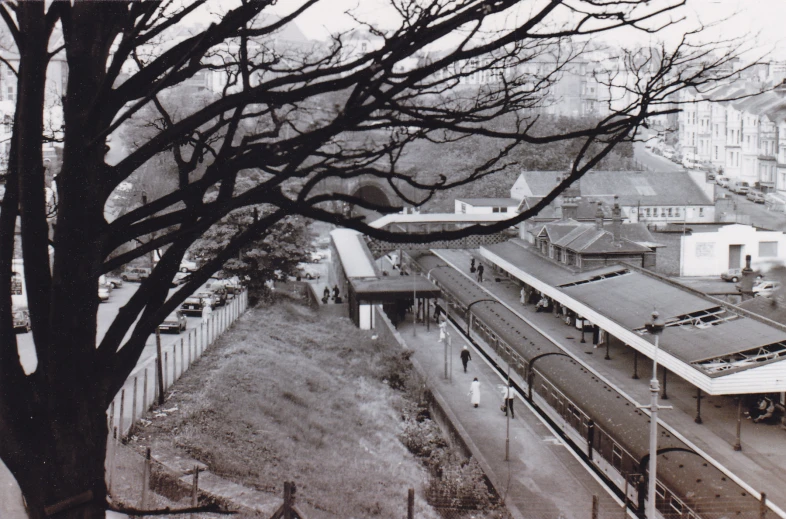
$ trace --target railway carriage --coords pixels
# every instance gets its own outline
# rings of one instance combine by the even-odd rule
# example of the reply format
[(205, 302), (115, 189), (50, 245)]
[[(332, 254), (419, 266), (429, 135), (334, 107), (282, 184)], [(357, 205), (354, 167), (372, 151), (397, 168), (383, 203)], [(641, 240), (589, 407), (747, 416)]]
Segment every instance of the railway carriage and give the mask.
[[(522, 389), (527, 399), (560, 430), (562, 434), (621, 494), (625, 493), (631, 508), (643, 517), (649, 450), (648, 436), (650, 416), (596, 376), (501, 303), (491, 301), (489, 294), (461, 273), (445, 266), (442, 260), (430, 254), (422, 254), (414, 258), (422, 271), (440, 288), (450, 318), (460, 317), (472, 337), (482, 339), (525, 381)], [(658, 480), (656, 484), (656, 507), (662, 519), (717, 519), (758, 515), (760, 502), (664, 428), (659, 426)]]

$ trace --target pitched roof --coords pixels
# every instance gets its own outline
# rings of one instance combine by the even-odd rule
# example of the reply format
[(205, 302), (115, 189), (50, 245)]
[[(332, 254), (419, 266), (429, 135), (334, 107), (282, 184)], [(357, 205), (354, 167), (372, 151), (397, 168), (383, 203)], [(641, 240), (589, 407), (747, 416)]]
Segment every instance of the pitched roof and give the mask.
[[(680, 171), (653, 171), (643, 172), (621, 171), (590, 171), (581, 178), (580, 188), (582, 199), (600, 200), (606, 203), (613, 203), (613, 197), (617, 194), (621, 206), (649, 205), (712, 206), (713, 202), (700, 186), (687, 173)], [(565, 175), (564, 171), (522, 171), (513, 188), (526, 197), (543, 197), (558, 185), (557, 178)]]
[[(621, 239), (615, 242), (612, 232), (607, 228), (598, 229), (592, 224), (580, 223), (573, 221), (555, 223), (545, 224), (544, 228), (553, 244), (578, 253), (594, 253), (599, 254), (641, 252), (650, 252), (651, 248), (628, 239), (624, 236), (624, 232), (620, 231)], [(642, 241), (654, 241), (650, 235), (648, 240)], [(627, 224), (621, 224), (621, 230)], [(636, 233), (640, 233), (640, 229), (637, 229)]]

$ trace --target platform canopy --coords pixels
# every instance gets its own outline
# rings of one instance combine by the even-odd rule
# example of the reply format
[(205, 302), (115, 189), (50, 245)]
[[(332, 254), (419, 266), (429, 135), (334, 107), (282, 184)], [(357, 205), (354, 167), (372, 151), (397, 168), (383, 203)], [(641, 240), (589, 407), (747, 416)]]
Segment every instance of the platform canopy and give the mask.
[(406, 298), (414, 297), (419, 298), (438, 298), (441, 290), (425, 277), (419, 276), (390, 276), (384, 277), (351, 278), (349, 281), (358, 303), (369, 304), (378, 304), (391, 303)]

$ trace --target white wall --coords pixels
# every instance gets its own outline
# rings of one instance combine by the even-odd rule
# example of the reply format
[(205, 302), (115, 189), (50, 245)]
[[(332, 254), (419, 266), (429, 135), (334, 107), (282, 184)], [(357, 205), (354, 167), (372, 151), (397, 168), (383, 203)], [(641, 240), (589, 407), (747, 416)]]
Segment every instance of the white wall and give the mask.
[[(490, 214), (494, 213), (494, 207), (490, 206), (474, 206), (456, 199), (454, 202), (454, 213), (459, 214)], [(506, 214), (510, 214), (512, 215), (516, 212), (517, 205), (507, 207)]]
[[(783, 232), (771, 231), (756, 231), (753, 227), (746, 225), (732, 224), (721, 228), (715, 232), (697, 232), (681, 238), (682, 243), (681, 276), (718, 276), (729, 268), (729, 246), (735, 244), (742, 245), (741, 257), (743, 266), (745, 256), (750, 254), (754, 265), (760, 261), (767, 261), (786, 258), (786, 236)], [(765, 258), (759, 256), (759, 242), (777, 242), (777, 256)]]

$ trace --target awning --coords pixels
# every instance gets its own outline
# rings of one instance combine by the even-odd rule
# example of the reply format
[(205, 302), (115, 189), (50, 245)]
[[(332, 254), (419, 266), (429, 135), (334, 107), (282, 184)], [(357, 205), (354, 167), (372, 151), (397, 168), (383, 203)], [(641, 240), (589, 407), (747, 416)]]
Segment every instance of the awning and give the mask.
[(425, 277), (416, 275), (414, 276), (392, 276), (377, 278), (353, 278), (349, 281), (358, 303), (367, 304), (378, 304), (394, 302), (403, 299), (415, 297), (420, 298), (438, 298), (441, 290)]

